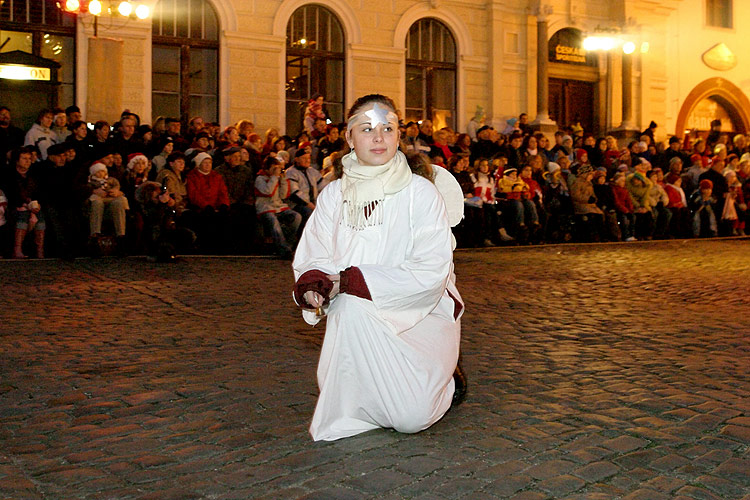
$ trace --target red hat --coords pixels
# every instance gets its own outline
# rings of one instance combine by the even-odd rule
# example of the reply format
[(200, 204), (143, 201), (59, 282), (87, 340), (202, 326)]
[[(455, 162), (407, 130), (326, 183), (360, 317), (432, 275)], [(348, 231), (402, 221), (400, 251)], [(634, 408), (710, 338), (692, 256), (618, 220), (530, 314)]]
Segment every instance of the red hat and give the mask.
[(581, 162), (584, 154), (586, 155), (588, 154), (586, 150), (585, 149), (579, 148), (580, 149), (576, 149), (576, 161)]
[(702, 179), (704, 180), (701, 180), (699, 185), (699, 189), (711, 189), (713, 188), (713, 184), (711, 180), (707, 179)]

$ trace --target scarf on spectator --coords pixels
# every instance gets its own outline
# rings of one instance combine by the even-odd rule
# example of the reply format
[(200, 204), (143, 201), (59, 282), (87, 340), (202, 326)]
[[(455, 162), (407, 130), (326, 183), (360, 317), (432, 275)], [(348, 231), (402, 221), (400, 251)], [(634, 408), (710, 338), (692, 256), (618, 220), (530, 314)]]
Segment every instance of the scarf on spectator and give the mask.
[(405, 156), (402, 152), (398, 151), (392, 159), (380, 166), (364, 166), (360, 165), (355, 152), (351, 152), (342, 158), (343, 172), (341, 187), (344, 207), (343, 212), (344, 223), (350, 228), (356, 230), (361, 230), (367, 227), (382, 225), (383, 221), (383, 211), (375, 208), (384, 200), (386, 195), (394, 194), (405, 188), (411, 181), (412, 173)]

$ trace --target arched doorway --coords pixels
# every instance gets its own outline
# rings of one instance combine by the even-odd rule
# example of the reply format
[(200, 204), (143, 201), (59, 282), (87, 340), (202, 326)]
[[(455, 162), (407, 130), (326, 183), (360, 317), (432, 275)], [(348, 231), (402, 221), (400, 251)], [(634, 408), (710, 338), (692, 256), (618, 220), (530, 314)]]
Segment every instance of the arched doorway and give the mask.
[(405, 121), (432, 120), (435, 131), (446, 126), (455, 129), (457, 125), (456, 115), (457, 73), (456, 42), (450, 30), (441, 22), (434, 18), (423, 18), (413, 24), (406, 37), (406, 112)]
[(681, 137), (694, 130), (701, 131), (708, 131), (711, 120), (718, 119), (722, 121), (722, 131), (740, 133), (747, 133), (750, 129), (750, 101), (738, 87), (728, 80), (719, 77), (706, 80), (697, 85), (688, 95), (685, 99), (677, 117), (675, 135)]
[(549, 111), (550, 119), (556, 121), (560, 128), (580, 123), (584, 131), (598, 133), (600, 128), (597, 118), (598, 88), (598, 55), (583, 48), (583, 34), (580, 29), (566, 27), (559, 30), (553, 34), (548, 43), (549, 51)]
[(309, 4), (296, 9), (287, 23), (286, 52), (286, 133), (293, 136), (303, 129), (304, 114), (308, 100), (316, 93), (324, 97), (324, 108), (329, 119), (334, 123), (342, 122), (344, 113), (345, 62), (345, 36), (341, 23), (335, 14), (324, 6)]

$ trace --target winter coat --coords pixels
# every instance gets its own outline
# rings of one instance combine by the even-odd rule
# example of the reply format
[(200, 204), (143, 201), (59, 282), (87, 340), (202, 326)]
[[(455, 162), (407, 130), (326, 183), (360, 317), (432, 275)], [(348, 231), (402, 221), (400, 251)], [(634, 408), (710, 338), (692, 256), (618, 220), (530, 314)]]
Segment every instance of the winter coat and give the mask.
[(229, 206), (230, 202), (226, 185), (223, 178), (220, 174), (213, 170), (208, 175), (201, 173), (196, 167), (187, 175), (186, 186), (189, 203), (199, 209), (203, 209), (210, 206), (217, 210), (221, 206)]
[(266, 213), (279, 213), (290, 209), (289, 207), (283, 200), (289, 196), (291, 190), (290, 186), (290, 182), (284, 175), (280, 176), (271, 176), (266, 169), (259, 171), (255, 181), (256, 213), (259, 215)]
[(593, 185), (590, 181), (587, 181), (582, 178), (578, 178), (571, 187), (570, 193), (573, 203), (575, 214), (590, 214), (592, 213), (603, 214), (602, 210), (596, 205), (596, 200)]

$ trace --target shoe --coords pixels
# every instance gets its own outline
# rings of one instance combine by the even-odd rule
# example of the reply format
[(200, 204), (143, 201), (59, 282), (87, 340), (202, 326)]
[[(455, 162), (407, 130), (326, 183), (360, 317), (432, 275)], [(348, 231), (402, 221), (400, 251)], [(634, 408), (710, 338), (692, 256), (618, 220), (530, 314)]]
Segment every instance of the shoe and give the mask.
[(457, 406), (461, 404), (465, 399), (467, 391), (467, 381), (464, 373), (461, 367), (460, 363), (458, 363), (454, 372), (453, 377), (455, 384), (455, 389), (454, 394), (452, 400), (451, 407)]
[(499, 228), (498, 230), (499, 236), (500, 234), (501, 241), (514, 241), (515, 239), (514, 237), (510, 236), (507, 232), (505, 228)]
[(486, 247), (493, 247), (495, 246), (490, 239), (484, 239), (483, 246)]
[(626, 238), (625, 241), (628, 242), (637, 241), (637, 239), (636, 238), (631, 236), (631, 237)]

